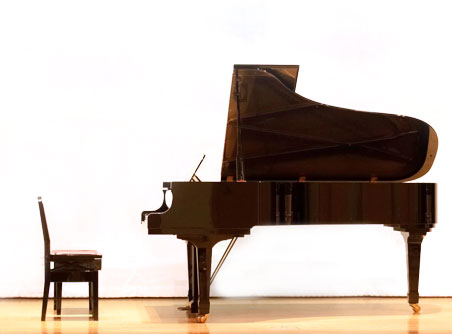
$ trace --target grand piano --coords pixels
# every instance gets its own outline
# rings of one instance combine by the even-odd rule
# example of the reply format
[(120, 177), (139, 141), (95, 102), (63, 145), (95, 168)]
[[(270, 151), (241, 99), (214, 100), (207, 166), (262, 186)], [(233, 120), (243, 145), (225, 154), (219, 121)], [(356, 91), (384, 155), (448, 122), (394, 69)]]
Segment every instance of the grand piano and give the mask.
[[(234, 65), (221, 176), (221, 182), (163, 182), (164, 201), (159, 210), (142, 212), (142, 221), (147, 223), (148, 234), (173, 234), (187, 242), (188, 278), (188, 312), (200, 322), (205, 322), (210, 312), (210, 290), (212, 247), (220, 241), (249, 235), (253, 226), (339, 224), (382, 224), (402, 233), (406, 243), (408, 279), (408, 302), (415, 313), (420, 311), (418, 288), (422, 237), (436, 224), (436, 183), (406, 183), (427, 173), (434, 161), (438, 144), (437, 136), (433, 128), (423, 121), (406, 116), (358, 111), (336, 107), (312, 101), (295, 93), (299, 66), (289, 65)], [(165, 200), (166, 191), (172, 191), (173, 200), (170, 209)], [(195, 174), (191, 181), (199, 181)]]

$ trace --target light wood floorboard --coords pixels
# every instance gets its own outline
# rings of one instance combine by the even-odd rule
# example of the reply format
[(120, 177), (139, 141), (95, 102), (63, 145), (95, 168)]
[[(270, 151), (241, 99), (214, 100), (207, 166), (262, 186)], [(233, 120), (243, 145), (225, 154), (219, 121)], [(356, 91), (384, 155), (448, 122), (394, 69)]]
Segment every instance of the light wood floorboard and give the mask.
[(43, 333), (48, 334), (71, 333), (228, 333), (311, 333), (317, 334), (336, 333), (354, 333), (358, 334), (395, 333), (415, 334), (436, 333), (452, 334), (452, 298), (421, 298), (421, 314), (413, 315), (405, 298), (372, 298), (212, 298), (211, 303), (211, 315), (206, 324), (198, 324), (192, 319), (188, 319), (184, 311), (177, 310), (177, 306), (184, 306), (184, 299), (159, 298), (153, 299), (100, 299), (99, 304), (99, 321), (90, 321), (88, 315), (88, 302), (84, 299), (63, 299), (61, 318), (53, 312), (53, 300), (49, 300), (47, 321), (40, 322), (41, 299), (0, 299), (0, 333)]

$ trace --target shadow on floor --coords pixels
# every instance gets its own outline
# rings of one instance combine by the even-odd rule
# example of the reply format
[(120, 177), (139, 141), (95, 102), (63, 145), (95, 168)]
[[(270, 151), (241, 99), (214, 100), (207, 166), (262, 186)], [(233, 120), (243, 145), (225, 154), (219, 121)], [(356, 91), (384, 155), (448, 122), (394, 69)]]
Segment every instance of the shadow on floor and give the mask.
[[(248, 323), (266, 321), (274, 321), (280, 319), (286, 321), (298, 321), (302, 318), (359, 316), (412, 315), (412, 311), (410, 306), (401, 302), (400, 305), (392, 303), (370, 302), (344, 303), (267, 303), (232, 303), (211, 304), (211, 312), (208, 323), (224, 323), (237, 322)], [(145, 308), (151, 322), (157, 316), (160, 323), (184, 323), (195, 320), (189, 319), (189, 312), (177, 310), (177, 305), (167, 305), (163, 306), (149, 306)], [(421, 304), (422, 309), (420, 313), (425, 314), (436, 313), (440, 311), (441, 307), (431, 304)]]
[(82, 307), (78, 308), (62, 308), (61, 311), (61, 315), (56, 315), (56, 311), (50, 310), (47, 311), (46, 320), (49, 321), (86, 321), (90, 320), (91, 316), (87, 307)]

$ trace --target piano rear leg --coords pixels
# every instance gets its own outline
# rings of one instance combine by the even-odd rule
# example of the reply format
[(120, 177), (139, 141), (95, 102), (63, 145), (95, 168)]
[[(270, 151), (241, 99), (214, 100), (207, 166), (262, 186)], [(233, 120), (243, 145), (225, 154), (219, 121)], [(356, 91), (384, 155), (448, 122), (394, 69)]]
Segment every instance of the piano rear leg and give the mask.
[(407, 264), (408, 284), (408, 302), (413, 309), (414, 313), (420, 312), (418, 287), (419, 283), (420, 262), (421, 250), (421, 245), (424, 235), (420, 233), (406, 232), (402, 232), (406, 245)]

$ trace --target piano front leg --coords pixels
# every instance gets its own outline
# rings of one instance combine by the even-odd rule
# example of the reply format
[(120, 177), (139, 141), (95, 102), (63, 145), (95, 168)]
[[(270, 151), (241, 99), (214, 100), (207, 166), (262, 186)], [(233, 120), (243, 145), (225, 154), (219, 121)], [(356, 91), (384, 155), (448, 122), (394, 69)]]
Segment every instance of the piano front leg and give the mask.
[(419, 305), (419, 295), (418, 291), (420, 267), (421, 245), (424, 235), (423, 233), (415, 232), (402, 232), (406, 245), (407, 264), (408, 284), (408, 302), (413, 309), (414, 313), (418, 313), (421, 309)]
[(189, 286), (188, 297), (192, 300), (189, 308), (185, 308), (191, 311), (190, 317), (196, 316), (196, 322), (205, 323), (209, 315), (210, 309), (210, 291), (211, 273), (212, 251), (213, 246), (220, 241), (230, 239), (238, 235), (226, 235), (220, 234), (218, 235), (178, 235), (178, 238), (187, 241), (187, 253), (189, 280)]
[(186, 241), (187, 247), (187, 262), (188, 282), (188, 293), (187, 295), (188, 299), (187, 306), (184, 308), (180, 308), (183, 309), (188, 310), (191, 308), (191, 304), (193, 301), (193, 286), (192, 288), (193, 280), (193, 276), (192, 278), (193, 272), (193, 246), (190, 242)]
[(191, 269), (189, 281), (189, 296), (190, 310), (192, 314), (198, 313), (199, 304), (199, 269), (198, 254), (198, 250), (196, 246), (190, 243), (191, 249)]
[(198, 255), (198, 260), (199, 282), (199, 307), (198, 312), (197, 321), (203, 323), (207, 320), (210, 310), (210, 286), (211, 270), (212, 250), (212, 246), (197, 247)]
[(188, 282), (187, 305), (182, 307), (178, 307), (179, 310), (189, 311), (193, 314), (198, 313), (199, 285), (198, 276), (198, 270), (197, 247), (192, 243), (186, 240), (187, 244), (187, 262)]

